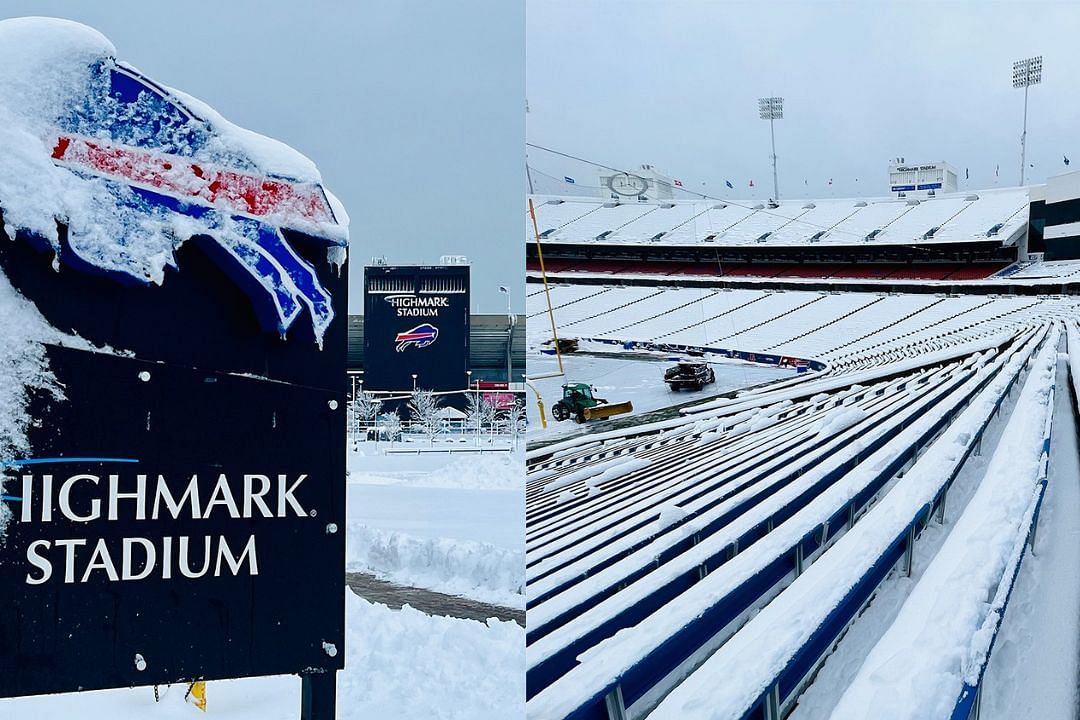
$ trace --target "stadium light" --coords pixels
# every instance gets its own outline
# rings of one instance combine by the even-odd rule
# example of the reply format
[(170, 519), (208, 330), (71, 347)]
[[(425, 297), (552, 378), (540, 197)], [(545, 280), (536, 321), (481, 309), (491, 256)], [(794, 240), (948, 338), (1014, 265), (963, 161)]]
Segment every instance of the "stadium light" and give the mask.
[(1020, 185), (1023, 186), (1025, 181), (1026, 157), (1026, 132), (1028, 97), (1028, 87), (1041, 83), (1042, 66), (1043, 62), (1041, 55), (1014, 62), (1012, 76), (1013, 88), (1024, 88), (1024, 111), (1023, 128), (1021, 139)]
[(777, 158), (775, 148), (774, 120), (783, 119), (783, 97), (768, 97), (759, 99), (759, 115), (760, 119), (767, 119), (770, 123), (770, 129), (772, 153), (771, 157), (773, 168), (774, 192), (773, 200), (779, 203), (779, 198), (777, 168)]

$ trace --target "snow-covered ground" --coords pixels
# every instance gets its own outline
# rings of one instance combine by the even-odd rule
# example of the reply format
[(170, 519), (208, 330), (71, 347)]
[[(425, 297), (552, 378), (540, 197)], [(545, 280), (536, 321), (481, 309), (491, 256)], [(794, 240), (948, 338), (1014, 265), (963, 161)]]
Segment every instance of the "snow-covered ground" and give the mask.
[[(491, 620), (487, 623), (428, 616), (406, 606), (397, 612), (349, 594), (346, 601), (347, 633), (346, 668), (338, 677), (338, 720), (501, 720), (524, 717), (524, 632), (516, 623)], [(203, 717), (231, 720), (294, 720), (299, 717), (301, 681), (297, 677), (280, 676), (208, 683), (206, 716), (184, 701), (184, 685), (172, 686), (158, 704), (150, 687), (0, 701), (0, 716), (6, 720), (192, 720)]]
[(444, 453), (375, 455), (371, 442), (349, 456), (347, 569), (368, 572), (399, 583), (470, 597), (481, 601), (513, 607), (524, 607), (523, 583), (524, 561), (524, 465), (520, 451), (473, 455), (451, 455)]
[[(533, 382), (543, 397), (548, 424), (546, 429), (541, 427), (535, 395), (530, 392), (526, 399), (529, 426), (526, 437), (530, 442), (564, 437), (585, 432), (599, 432), (611, 423), (603, 421), (592, 421), (585, 427), (579, 426), (571, 420), (557, 422), (552, 418), (550, 409), (561, 396), (561, 387), (564, 383), (583, 382), (593, 385), (596, 395), (612, 402), (631, 401), (637, 414), (693, 401), (702, 401), (733, 390), (793, 376), (793, 370), (736, 362), (712, 362), (717, 381), (698, 391), (671, 391), (663, 380), (664, 370), (683, 358), (652, 353), (634, 352), (621, 357), (608, 355), (570, 354), (563, 356), (565, 376), (541, 379)], [(558, 362), (554, 356), (532, 352), (528, 360), (528, 374), (541, 375), (558, 371)]]

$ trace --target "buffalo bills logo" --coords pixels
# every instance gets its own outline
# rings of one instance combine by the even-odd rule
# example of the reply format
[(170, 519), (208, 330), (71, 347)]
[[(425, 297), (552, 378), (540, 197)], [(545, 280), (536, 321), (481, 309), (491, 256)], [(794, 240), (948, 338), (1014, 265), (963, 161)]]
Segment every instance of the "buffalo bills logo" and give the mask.
[[(165, 266), (177, 267), (173, 252), (191, 237), (210, 237), (213, 257), (250, 298), (265, 329), (283, 334), (305, 314), (320, 342), (334, 315), (331, 298), (321, 283), (315, 267), (298, 253), (283, 230), (324, 245), (329, 262), (340, 265), (344, 260), (348, 234), (343, 216), (307, 159), (231, 125), (200, 104), (160, 85), (109, 56), (90, 67), (83, 96), (68, 100), (63, 115), (45, 120), (52, 128), (44, 139), (55, 167), (72, 174), (58, 179), (69, 196), (83, 199), (76, 217), (62, 218), (68, 226), (66, 246), (52, 240), (59, 262), (79, 269), (97, 272), (122, 282), (163, 283)], [(18, 210), (21, 197), (4, 197), (5, 211)]]
[(402, 352), (409, 347), (424, 348), (429, 346), (435, 342), (439, 333), (438, 328), (430, 324), (421, 324), (407, 331), (403, 332), (397, 334), (395, 339), (397, 352)]

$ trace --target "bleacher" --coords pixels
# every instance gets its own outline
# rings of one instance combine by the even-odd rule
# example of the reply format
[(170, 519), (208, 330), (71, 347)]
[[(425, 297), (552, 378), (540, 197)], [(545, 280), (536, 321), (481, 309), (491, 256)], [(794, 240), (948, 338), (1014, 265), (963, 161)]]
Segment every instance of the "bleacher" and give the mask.
[[(1026, 367), (1055, 363), (1057, 334), (1045, 323), (1011, 324), (1002, 318), (1022, 313), (1024, 305), (993, 307), (978, 302), (953, 309), (944, 297), (904, 315), (901, 303), (889, 310), (895, 326), (927, 312), (959, 333), (958, 317), (978, 313), (968, 324), (1003, 322), (997, 334), (967, 335), (892, 366), (842, 374), (818, 373), (700, 406), (687, 416), (529, 451), (526, 569), (528, 586), (527, 679), (528, 713), (539, 720), (640, 717), (693, 719), (719, 716), (778, 720), (790, 712), (807, 683), (881, 585), (897, 573), (911, 573), (915, 545), (931, 522), (941, 523), (952, 484)], [(892, 301), (891, 297), (835, 301), (836, 324)], [(957, 717), (967, 718), (983, 675), (953, 700)], [(746, 294), (733, 299), (732, 308), (761, 306), (765, 298), (746, 304)], [(1004, 573), (1000, 581), (1007, 590), (1016, 576)], [(1041, 373), (1031, 373), (1033, 387), (1045, 381)], [(718, 298), (698, 295), (702, 305)]]
[[(552, 284), (550, 290), (559, 337), (602, 342), (618, 346), (679, 345), (730, 357), (730, 351), (758, 354), (764, 363), (786, 356), (822, 361), (835, 374), (891, 364), (918, 355), (1005, 333), (1014, 334), (1054, 318), (1069, 318), (1079, 312), (1080, 300), (1054, 295), (1023, 296), (904, 294), (739, 289), (725, 290), (696, 287), (611, 286)], [(535, 350), (546, 342), (550, 333), (546, 322), (529, 323), (529, 345)], [(527, 302), (529, 318), (540, 318), (546, 311), (544, 294), (531, 294)]]

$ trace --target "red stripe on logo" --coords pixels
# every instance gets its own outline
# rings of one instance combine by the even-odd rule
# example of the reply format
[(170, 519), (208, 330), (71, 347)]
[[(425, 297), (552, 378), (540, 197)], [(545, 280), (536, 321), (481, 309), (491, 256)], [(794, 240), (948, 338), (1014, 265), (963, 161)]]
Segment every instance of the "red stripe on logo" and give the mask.
[(255, 216), (279, 215), (286, 217), (301, 217), (316, 223), (335, 223), (333, 214), (320, 188), (316, 185), (265, 178), (198, 164), (184, 157), (113, 145), (78, 137), (58, 136), (51, 158), (62, 164), (90, 170), (101, 175), (157, 189), (172, 195), (195, 199), (239, 213)]

